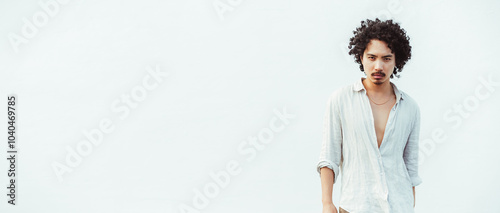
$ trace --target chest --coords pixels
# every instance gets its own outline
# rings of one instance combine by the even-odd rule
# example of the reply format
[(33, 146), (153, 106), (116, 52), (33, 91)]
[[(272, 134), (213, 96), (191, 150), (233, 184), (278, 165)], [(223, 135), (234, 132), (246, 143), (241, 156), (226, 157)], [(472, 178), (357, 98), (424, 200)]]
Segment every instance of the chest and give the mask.
[[(359, 153), (359, 149), (371, 148), (389, 150), (403, 150), (405, 146), (414, 123), (416, 112), (414, 105), (408, 101), (402, 100), (396, 105), (396, 98), (385, 105), (380, 106), (372, 103), (364, 93), (359, 92), (350, 97), (344, 99), (340, 99), (336, 104), (339, 106), (338, 111), (340, 118), (342, 137), (345, 150), (351, 150), (352, 152)], [(383, 146), (380, 146), (384, 143), (387, 143)]]
[(374, 123), (375, 132), (377, 137), (378, 146), (380, 149), (380, 146), (384, 137), (386, 127), (391, 110), (395, 103), (395, 98), (387, 103), (382, 105), (378, 105), (374, 103), (370, 102)]

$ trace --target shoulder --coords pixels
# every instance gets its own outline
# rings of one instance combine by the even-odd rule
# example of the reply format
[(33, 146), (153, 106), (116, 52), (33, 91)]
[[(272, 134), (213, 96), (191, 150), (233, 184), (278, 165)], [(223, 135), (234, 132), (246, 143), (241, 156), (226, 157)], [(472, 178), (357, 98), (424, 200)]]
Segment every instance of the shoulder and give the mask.
[(413, 114), (414, 114), (416, 119), (418, 119), (420, 116), (420, 109), (419, 105), (415, 99), (413, 98), (408, 94), (406, 92), (400, 91), (405, 107), (406, 108)]
[(407, 93), (405, 92), (400, 90), (401, 95), (404, 102), (408, 104), (407, 105), (414, 107), (418, 109), (419, 107), (419, 106), (416, 100)]

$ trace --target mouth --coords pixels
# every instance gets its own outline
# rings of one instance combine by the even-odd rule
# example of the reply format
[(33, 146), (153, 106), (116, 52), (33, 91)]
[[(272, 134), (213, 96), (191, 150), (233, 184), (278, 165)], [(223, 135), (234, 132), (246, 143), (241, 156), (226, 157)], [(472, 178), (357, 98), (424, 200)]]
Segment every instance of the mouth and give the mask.
[(379, 73), (372, 73), (372, 76), (376, 79), (381, 79), (386, 76), (385, 75), (385, 74), (381, 72), (377, 72)]

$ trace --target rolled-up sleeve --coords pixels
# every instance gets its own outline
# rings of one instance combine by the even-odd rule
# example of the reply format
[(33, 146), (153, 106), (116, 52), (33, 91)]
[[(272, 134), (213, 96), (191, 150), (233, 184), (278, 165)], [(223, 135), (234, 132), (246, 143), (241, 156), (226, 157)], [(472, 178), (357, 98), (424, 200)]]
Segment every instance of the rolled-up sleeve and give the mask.
[(422, 183), (422, 181), (418, 173), (418, 166), (419, 162), (418, 158), (419, 152), (419, 144), (420, 122), (420, 110), (417, 105), (416, 113), (412, 129), (405, 147), (404, 153), (403, 157), (406, 165), (407, 170), (412, 183), (412, 186), (416, 186)]
[(326, 106), (327, 105), (324, 119), (323, 132), (323, 136), (321, 150), (318, 164), (317, 165), (317, 171), (320, 176), (320, 168), (325, 167), (330, 168), (334, 173), (334, 183), (337, 182), (337, 178), (339, 173), (339, 166), (341, 162), (342, 146), (342, 133), (340, 116), (338, 108), (338, 104), (336, 104), (336, 98), (335, 94), (332, 94), (327, 102)]

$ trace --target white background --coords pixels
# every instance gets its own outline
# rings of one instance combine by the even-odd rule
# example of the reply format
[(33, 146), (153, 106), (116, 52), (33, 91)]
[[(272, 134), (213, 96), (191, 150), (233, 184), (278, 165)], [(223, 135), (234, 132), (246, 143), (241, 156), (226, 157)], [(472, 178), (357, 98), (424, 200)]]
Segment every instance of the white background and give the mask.
[[(424, 182), (416, 188), (416, 212), (500, 212), (499, 130), (500, 84), (486, 89), (479, 78), (500, 82), (498, 63), (500, 6), (498, 1), (430, 1), (401, 0), (377, 1), (317, 0), (309, 1), (287, 0), (220, 0), (229, 10), (219, 14), (213, 5), (219, 0), (120, 1), (73, 0), (57, 3), (49, 16), (40, 5), (50, 1), (25, 1), (1, 0), (0, 5), (0, 107), (7, 109), (7, 95), (16, 93), (18, 118), (17, 206), (7, 205), (7, 159), (0, 160), (0, 212), (180, 212), (179, 208), (185, 204), (203, 212), (321, 212), (321, 196), (320, 179), (315, 167), (319, 156), (324, 112), (328, 96), (337, 88), (351, 83), (364, 75), (347, 52), (347, 44), (353, 30), (366, 18), (395, 18), (411, 36), (412, 58), (395, 83), (418, 102), (422, 112), (421, 134), (422, 164), (419, 171)], [(103, 140), (59, 181), (53, 168), (54, 163), (66, 164), (67, 148), (74, 149), (85, 137), (83, 132), (98, 128), (102, 119), (113, 120), (114, 131), (103, 135)], [(111, 107), (115, 101), (141, 87), (143, 78), (149, 75), (146, 67), (156, 67), (171, 74), (144, 96), (123, 120)], [(284, 110), (294, 116), (282, 131), (274, 131), (272, 140), (252, 158), (237, 151), (239, 145), (269, 128), (271, 119)], [(228, 185), (222, 188), (199, 209), (193, 206), (197, 190), (202, 191), (213, 183), (209, 173), (223, 171), (229, 162), (238, 162), (241, 172), (231, 177)], [(22, 30), (38, 16), (37, 32), (18, 45), (11, 42), (13, 35), (24, 36)], [(7, 137), (7, 113), (5, 109), (1, 118), (3, 139)], [(0, 157), (7, 156), (7, 140), (2, 139)], [(340, 184), (335, 184), (334, 203), (338, 204)], [(467, 105), (466, 115), (457, 113), (455, 107)], [(487, 98), (477, 99), (476, 88)], [(445, 120), (445, 115), (462, 122)], [(439, 130), (444, 136), (432, 138)]]

